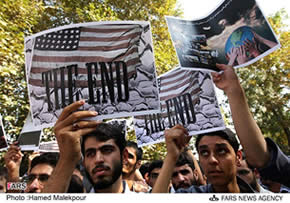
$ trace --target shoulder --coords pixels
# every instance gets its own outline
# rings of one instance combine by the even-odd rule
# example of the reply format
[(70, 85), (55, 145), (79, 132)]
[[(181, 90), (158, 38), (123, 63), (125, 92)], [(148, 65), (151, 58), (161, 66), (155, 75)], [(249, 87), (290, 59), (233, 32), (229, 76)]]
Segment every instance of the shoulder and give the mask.
[(184, 189), (182, 188), (177, 190), (176, 193), (209, 193), (213, 192), (212, 186), (209, 183), (208, 185), (196, 186), (194, 185), (186, 189)]

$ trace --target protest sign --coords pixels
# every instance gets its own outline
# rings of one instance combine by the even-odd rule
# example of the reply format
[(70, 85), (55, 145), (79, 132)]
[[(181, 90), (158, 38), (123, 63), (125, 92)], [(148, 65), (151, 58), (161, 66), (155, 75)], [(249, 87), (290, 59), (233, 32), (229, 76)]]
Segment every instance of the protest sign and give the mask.
[(34, 126), (31, 115), (31, 113), (29, 112), (26, 118), (24, 125), (20, 134), (18, 138), (19, 145), (22, 151), (38, 151), (40, 141), (42, 134), (42, 129), (38, 126)]
[(172, 127), (177, 124), (183, 125), (188, 131), (191, 136), (193, 135), (225, 129), (224, 123), (222, 117), (219, 107), (211, 77), (207, 72), (185, 70), (178, 67), (158, 77), (161, 112), (162, 113), (142, 116), (134, 116), (134, 123), (138, 146), (143, 146), (164, 141), (164, 130)]
[(97, 22), (71, 25), (60, 27), (42, 32), (25, 39), (26, 65), (28, 86), (32, 116), (35, 125), (39, 125), (45, 127), (51, 126), (55, 123), (63, 108), (76, 101), (84, 99), (86, 103), (81, 110), (93, 110), (98, 112), (98, 117), (95, 119), (104, 119), (147, 114), (159, 112), (159, 100), (154, 61), (152, 40), (149, 22), (131, 21), (117, 21), (115, 22)]
[(3, 124), (2, 120), (2, 116), (0, 114), (0, 151), (6, 150), (8, 147), (6, 136), (5, 130)]
[(181, 68), (200, 70), (215, 71), (219, 71), (215, 66), (216, 63), (233, 65), (236, 68), (243, 67), (253, 63), (280, 47), (280, 44), (275, 35), (267, 20), (258, 6), (255, 0), (245, 0), (241, 1), (225, 0), (206, 17), (195, 20), (188, 20), (172, 17), (166, 17), (167, 23), (171, 37), (176, 50)]
[(39, 147), (38, 151), (41, 152), (59, 152), (59, 149), (58, 144), (56, 140), (53, 141), (41, 142), (39, 146)]

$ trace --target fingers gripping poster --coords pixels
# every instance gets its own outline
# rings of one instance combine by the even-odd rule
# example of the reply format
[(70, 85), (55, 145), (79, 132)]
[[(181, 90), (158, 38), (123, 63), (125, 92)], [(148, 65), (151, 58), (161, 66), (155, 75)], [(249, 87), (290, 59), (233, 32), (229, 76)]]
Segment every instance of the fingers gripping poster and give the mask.
[(159, 99), (154, 60), (152, 40), (149, 22), (129, 21), (123, 21), (121, 22), (99, 22), (80, 24), (65, 26), (45, 31), (32, 36), (25, 39), (26, 67), (31, 109), (34, 125), (39, 125), (44, 127), (53, 125), (64, 108), (70, 104), (83, 98), (86, 103), (81, 110), (93, 110), (98, 112), (98, 119), (103, 119), (155, 113), (159, 111)]

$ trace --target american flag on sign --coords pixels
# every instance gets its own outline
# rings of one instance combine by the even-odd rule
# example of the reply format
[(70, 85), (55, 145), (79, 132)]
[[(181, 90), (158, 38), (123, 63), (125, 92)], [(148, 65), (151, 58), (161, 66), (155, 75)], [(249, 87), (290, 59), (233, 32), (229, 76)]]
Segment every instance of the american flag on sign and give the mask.
[[(34, 49), (32, 55), (32, 60), (29, 78), (29, 84), (35, 86), (44, 86), (41, 73), (54, 69), (74, 64), (77, 64), (80, 71), (79, 74), (87, 74), (86, 68), (85, 64), (91, 62), (104, 62), (123, 61), (127, 64), (129, 75), (132, 77), (136, 72), (135, 68), (138, 63), (140, 63), (138, 52), (138, 47), (142, 31), (142, 27), (137, 24), (130, 25), (122, 24), (114, 25), (113, 23), (108, 25), (100, 25), (96, 26), (71, 28), (45, 34), (35, 38)], [(82, 87), (86, 86), (86, 83), (80, 82), (79, 86)]]
[[(137, 142), (139, 147), (164, 141), (164, 130), (173, 127), (176, 123), (183, 125), (187, 128), (189, 135), (194, 135), (206, 132), (224, 129), (224, 125), (215, 94), (214, 87), (209, 74), (199, 71), (194, 71), (182, 69), (178, 67), (158, 77), (161, 112), (160, 114), (141, 116), (135, 116), (134, 119), (135, 133), (137, 138)], [(189, 98), (191, 100), (194, 110), (190, 109)], [(172, 102), (175, 98), (176, 103)], [(187, 97), (183, 97), (183, 95), (187, 95)]]
[[(166, 110), (166, 105), (165, 101), (182, 95), (186, 93), (190, 93), (193, 103), (197, 102), (199, 97), (200, 87), (198, 81), (198, 72), (190, 71), (185, 71), (179, 68), (180, 69), (175, 69), (173, 70), (169, 73), (159, 77), (158, 82), (160, 86), (160, 101), (162, 109)], [(168, 115), (167, 114), (163, 112), (163, 117)]]
[(33, 121), (34, 125), (44, 127), (49, 127), (53, 125), (62, 111), (64, 107), (83, 98), (86, 102), (81, 110), (93, 110), (98, 112), (98, 119), (107, 119), (154, 113), (159, 111), (159, 97), (158, 93), (151, 32), (149, 22), (137, 21), (117, 21), (115, 22), (95, 22), (65, 26), (42, 32), (34, 35), (25, 39), (25, 53), (28, 87)]

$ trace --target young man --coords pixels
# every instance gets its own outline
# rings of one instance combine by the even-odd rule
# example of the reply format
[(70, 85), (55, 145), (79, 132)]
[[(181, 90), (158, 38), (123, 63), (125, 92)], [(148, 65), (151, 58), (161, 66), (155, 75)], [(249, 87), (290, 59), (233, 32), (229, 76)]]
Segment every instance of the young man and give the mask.
[(290, 188), (290, 160), (272, 140), (268, 138), (265, 139), (254, 119), (249, 109), (244, 91), (241, 86), (233, 68), (227, 65), (217, 64), (217, 66), (223, 73), (212, 73), (213, 79), (217, 87), (224, 91), (228, 98), (232, 114), (232, 116), (236, 132), (242, 145), (246, 155), (248, 163), (252, 166), (258, 169), (261, 176), (280, 183)]
[(173, 187), (175, 191), (181, 188), (185, 188), (184, 189), (188, 188), (193, 185), (197, 185), (198, 178), (197, 171), (194, 166), (193, 160), (191, 158), (187, 153), (188, 152), (182, 152), (179, 157), (175, 165), (171, 179)]
[(136, 171), (140, 168), (142, 159), (143, 152), (141, 148), (138, 148), (138, 147), (136, 143), (131, 141), (128, 141), (126, 147), (126, 148), (128, 152), (128, 160), (125, 162), (123, 162), (123, 167), (122, 171), (123, 179), (130, 180), (139, 180), (139, 177), (136, 177)]
[(126, 180), (127, 183), (131, 191), (140, 192), (146, 192), (150, 189), (149, 188), (142, 176), (142, 175), (139, 170), (141, 164), (143, 153), (142, 149), (137, 147), (139, 146), (134, 142), (130, 141), (128, 141), (126, 147), (126, 148), (128, 152), (128, 160), (123, 162), (122, 176), (124, 180)]
[(267, 193), (271, 192), (265, 189), (258, 183), (258, 179), (259, 175), (256, 169), (250, 166), (249, 167), (243, 152), (243, 158), (240, 162), (239, 167), (238, 165), (237, 172), (238, 176), (244, 180), (246, 182), (256, 191), (262, 193)]
[(148, 185), (153, 188), (154, 185), (160, 173), (163, 163), (163, 161), (161, 160), (155, 160), (151, 162), (148, 169)]
[(27, 187), (25, 191), (27, 193), (39, 193), (43, 191), (44, 185), (47, 181), (52, 173), (57, 163), (59, 157), (59, 153), (45, 153), (38, 156), (36, 157), (32, 160), (30, 170), (27, 177), (25, 177), (25, 181), (27, 182)]
[(125, 148), (126, 144), (125, 135), (117, 128), (112, 125), (90, 120), (82, 120), (82, 119), (95, 116), (98, 114), (92, 111), (75, 111), (84, 104), (84, 101), (78, 101), (68, 106), (64, 109), (55, 125), (54, 130), (59, 146), (60, 152), (60, 159), (51, 177), (45, 187), (44, 192), (50, 193), (53, 192), (62, 193), (66, 192), (69, 185), (70, 178), (77, 163), (81, 158), (81, 152), (83, 155), (83, 164), (85, 168), (87, 176), (93, 187), (90, 192), (105, 193), (125, 193), (130, 192), (126, 183), (122, 179), (122, 169), (123, 161), (127, 161), (128, 157), (128, 152)]
[[(250, 193), (255, 191), (251, 187), (237, 176), (237, 166), (239, 163), (240, 154), (238, 154), (238, 149), (239, 145), (233, 133), (226, 131), (217, 131), (215, 132), (198, 135), (196, 142), (196, 146), (199, 156), (200, 162), (208, 181), (210, 184), (202, 186), (192, 186), (186, 189), (180, 189), (175, 192), (180, 193), (214, 193), (212, 192), (221, 193), (236, 193), (245, 192)], [(169, 179), (174, 169), (173, 168), (178, 156), (183, 150), (188, 140), (188, 134), (185, 128), (181, 125), (177, 125), (172, 128), (165, 131), (165, 135), (167, 150), (167, 154), (162, 169), (153, 189), (153, 192), (166, 192), (166, 188), (169, 183)]]
[[(26, 188), (23, 192), (32, 193), (39, 193), (43, 191), (44, 185), (50, 176), (56, 165), (59, 157), (57, 153), (45, 153), (32, 159), (30, 167), (28, 171), (28, 175), (23, 179), (27, 183)], [(10, 146), (8, 150), (4, 157), (5, 161), (5, 164), (7, 168), (8, 174), (7, 182), (21, 182), (19, 176), (20, 169), (20, 165), (22, 160), (22, 154), (19, 147), (18, 147), (16, 142)], [(18, 190), (10, 190), (8, 191), (13, 193), (18, 192), (22, 192)]]

